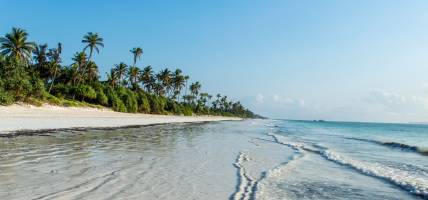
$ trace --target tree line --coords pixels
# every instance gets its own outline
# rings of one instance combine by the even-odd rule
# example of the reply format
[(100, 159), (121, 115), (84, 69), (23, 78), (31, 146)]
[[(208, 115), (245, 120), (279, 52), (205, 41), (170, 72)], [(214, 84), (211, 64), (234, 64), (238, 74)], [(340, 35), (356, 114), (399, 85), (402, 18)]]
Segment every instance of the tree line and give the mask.
[(239, 102), (230, 101), (227, 96), (218, 94), (214, 96), (202, 91), (202, 86), (200, 82), (189, 83), (190, 76), (186, 75), (179, 69), (171, 70), (166, 68), (156, 73), (150, 65), (143, 68), (138, 67), (138, 63), (144, 53), (142, 48), (138, 47), (132, 48), (129, 52), (134, 56), (130, 65), (123, 62), (116, 64), (107, 74), (107, 80), (100, 80), (98, 66), (93, 58), (94, 53), (99, 53), (104, 46), (104, 40), (98, 33), (88, 32), (81, 41), (84, 45), (83, 49), (72, 56), (72, 65), (64, 65), (62, 61), (62, 53), (63, 47), (60, 42), (51, 48), (46, 44), (38, 44), (28, 41), (28, 34), (25, 30), (18, 28), (12, 28), (11, 32), (0, 38), (0, 104), (7, 105), (20, 101), (38, 105), (46, 103), (64, 106), (78, 106), (109, 107), (118, 112), (188, 115), (212, 115), (235, 116), (247, 118), (257, 117)]

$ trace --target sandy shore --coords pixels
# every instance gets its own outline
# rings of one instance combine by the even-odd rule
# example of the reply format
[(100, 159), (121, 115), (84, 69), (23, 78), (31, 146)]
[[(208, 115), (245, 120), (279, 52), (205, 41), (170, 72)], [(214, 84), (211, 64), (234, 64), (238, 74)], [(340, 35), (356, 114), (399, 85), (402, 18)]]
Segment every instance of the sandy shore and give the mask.
[(220, 121), (227, 120), (239, 120), (239, 118), (210, 116), (172, 116), (162, 115), (140, 114), (122, 113), (116, 112), (106, 109), (84, 108), (62, 107), (47, 105), (39, 107), (28, 105), (12, 105), (10, 106), (0, 106), (0, 134), (9, 134), (9, 133), (21, 130), (59, 129), (83, 127), (94, 127), (101, 128), (127, 126), (140, 125), (145, 125), (165, 123), (192, 122)]

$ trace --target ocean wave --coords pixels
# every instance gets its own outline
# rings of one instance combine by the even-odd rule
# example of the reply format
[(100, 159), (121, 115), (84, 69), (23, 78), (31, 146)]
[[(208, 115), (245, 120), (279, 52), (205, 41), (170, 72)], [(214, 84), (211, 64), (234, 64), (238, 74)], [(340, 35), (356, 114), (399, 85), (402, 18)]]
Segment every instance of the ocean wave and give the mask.
[(405, 151), (409, 151), (418, 153), (423, 155), (428, 156), (428, 148), (424, 147), (422, 147), (414, 146), (397, 142), (386, 142), (374, 140), (360, 138), (346, 137), (344, 138), (347, 139), (362, 141), (376, 144), (393, 148), (396, 148)]
[(328, 160), (338, 163), (342, 165), (347, 166), (363, 174), (383, 179), (388, 181), (416, 195), (421, 196), (426, 199), (428, 199), (428, 180), (414, 175), (409, 172), (385, 166), (375, 163), (368, 163), (355, 160), (348, 158), (337, 153), (331, 150), (324, 150), (321, 155)]
[(272, 137), (273, 138), (275, 143), (281, 144), (291, 148), (296, 151), (299, 152), (303, 149), (304, 145), (300, 143), (290, 142), (284, 142), (279, 139), (277, 135), (271, 133), (267, 133), (267, 135)]
[[(394, 168), (376, 163), (371, 163), (363, 162), (351, 159), (341, 155), (325, 147), (318, 145), (313, 146), (309, 145), (305, 145), (300, 143), (287, 142), (281, 141), (277, 135), (268, 133), (268, 135), (272, 136), (277, 143), (287, 146), (294, 149), (299, 149), (310, 152), (315, 153), (321, 156), (330, 161), (346, 166), (359, 172), (360, 173), (385, 180), (411, 193), (424, 198), (424, 199), (428, 199), (428, 178), (424, 178), (416, 175), (410, 172), (399, 169)], [(357, 139), (360, 140), (367, 140), (365, 139)]]

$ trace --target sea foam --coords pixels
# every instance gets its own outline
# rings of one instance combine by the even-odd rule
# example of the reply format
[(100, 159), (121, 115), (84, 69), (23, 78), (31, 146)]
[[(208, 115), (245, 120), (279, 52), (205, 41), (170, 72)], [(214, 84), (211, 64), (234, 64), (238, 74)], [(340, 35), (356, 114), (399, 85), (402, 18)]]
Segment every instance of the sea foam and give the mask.
[(359, 161), (342, 155), (334, 151), (319, 145), (314, 146), (310, 145), (306, 145), (301, 143), (287, 142), (280, 140), (279, 136), (268, 132), (268, 136), (272, 136), (277, 143), (284, 145), (296, 150), (300, 148), (300, 151), (307, 151), (318, 154), (328, 160), (348, 167), (355, 170), (360, 173), (385, 180), (411, 193), (424, 198), (424, 199), (428, 199), (428, 177), (422, 177), (415, 175), (410, 172), (390, 167), (377, 163), (372, 163)]

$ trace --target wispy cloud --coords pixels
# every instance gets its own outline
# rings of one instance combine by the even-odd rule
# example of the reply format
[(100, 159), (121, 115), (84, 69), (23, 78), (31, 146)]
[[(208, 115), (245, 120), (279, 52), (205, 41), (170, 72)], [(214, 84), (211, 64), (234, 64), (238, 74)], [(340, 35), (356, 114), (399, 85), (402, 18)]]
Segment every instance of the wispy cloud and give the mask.
[(264, 102), (264, 98), (263, 94), (257, 94), (256, 97), (255, 102), (258, 104), (263, 104)]

